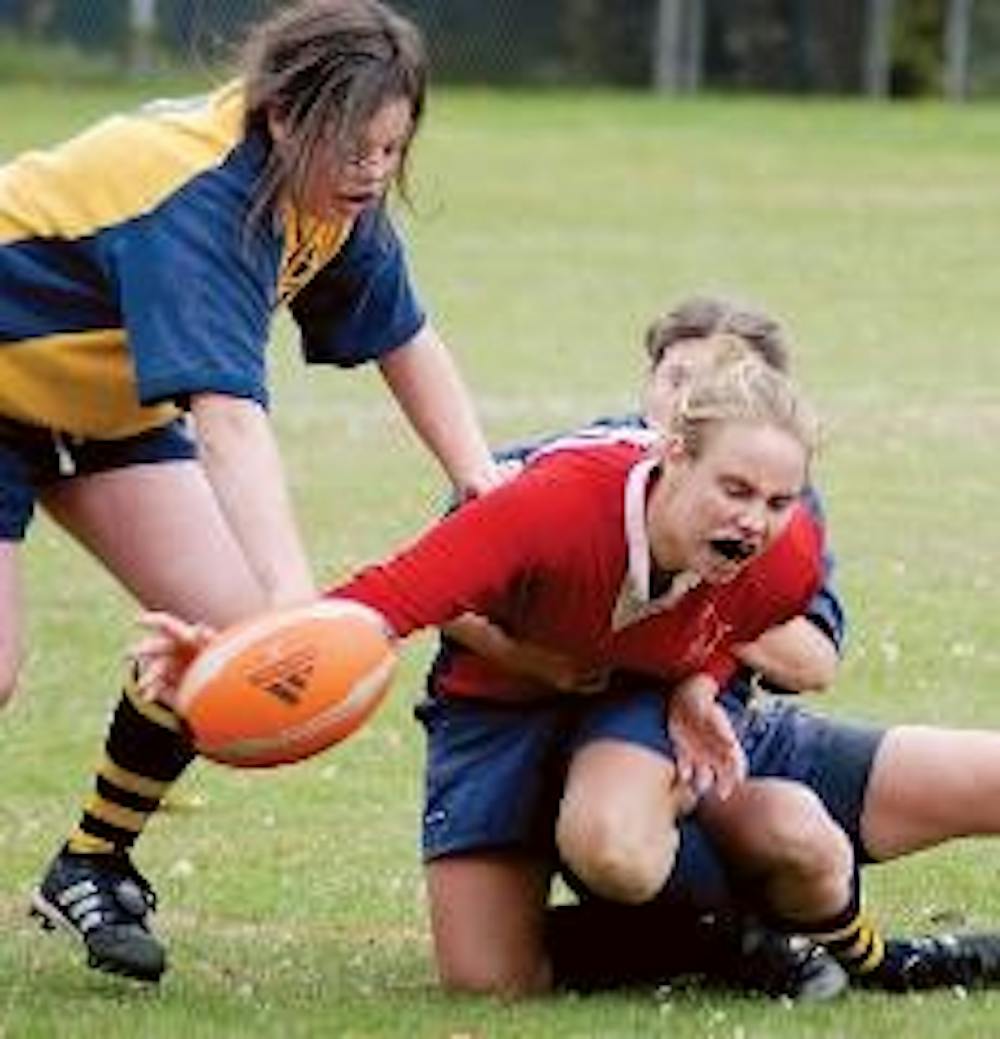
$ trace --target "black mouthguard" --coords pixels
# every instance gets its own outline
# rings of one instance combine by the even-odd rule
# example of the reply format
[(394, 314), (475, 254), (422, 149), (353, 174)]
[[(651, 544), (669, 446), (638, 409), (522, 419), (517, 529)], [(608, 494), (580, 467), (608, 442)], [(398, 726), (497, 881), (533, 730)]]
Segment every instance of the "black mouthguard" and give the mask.
[(742, 561), (751, 557), (754, 553), (754, 547), (748, 542), (738, 539), (718, 538), (709, 542), (714, 552), (731, 561)]

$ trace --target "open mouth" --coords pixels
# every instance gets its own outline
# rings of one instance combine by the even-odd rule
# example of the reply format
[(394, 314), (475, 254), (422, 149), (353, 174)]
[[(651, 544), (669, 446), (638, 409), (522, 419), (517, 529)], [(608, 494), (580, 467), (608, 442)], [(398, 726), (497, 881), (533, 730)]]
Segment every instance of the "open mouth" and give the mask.
[(366, 206), (375, 202), (379, 197), (380, 193), (376, 190), (369, 190), (367, 191), (347, 192), (343, 193), (341, 197), (346, 201), (356, 205)]
[(333, 208), (341, 207), (346, 209), (357, 210), (364, 209), (375, 204), (379, 196), (377, 193), (357, 193), (349, 194), (345, 193), (338, 195)]
[(753, 543), (739, 538), (716, 538), (709, 542), (711, 549), (728, 561), (737, 562), (745, 561), (754, 555), (756, 550)]

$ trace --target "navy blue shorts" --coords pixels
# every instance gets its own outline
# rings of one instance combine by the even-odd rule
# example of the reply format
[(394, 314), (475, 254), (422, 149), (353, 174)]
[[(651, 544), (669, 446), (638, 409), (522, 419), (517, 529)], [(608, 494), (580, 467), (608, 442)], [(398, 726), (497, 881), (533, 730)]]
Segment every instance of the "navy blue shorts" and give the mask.
[(38, 494), (60, 481), (137, 464), (194, 459), (196, 447), (182, 420), (126, 438), (110, 440), (80, 438), (63, 435), (58, 437), (48, 430), (0, 418), (0, 541), (21, 541), (32, 518)]
[[(422, 851), (426, 860), (451, 854), (492, 849), (521, 849), (547, 855), (554, 851), (554, 827), (569, 759), (578, 746), (599, 738), (616, 738), (669, 753), (663, 725), (648, 725), (648, 717), (624, 709), (625, 696), (607, 695), (583, 698), (562, 695), (524, 705), (474, 699), (448, 698), (429, 695), (414, 712), (425, 728), (428, 738)], [(663, 697), (650, 695), (660, 712), (662, 719)]]
[[(494, 849), (517, 850), (541, 856), (554, 856), (554, 828), (568, 763), (575, 749), (598, 738), (622, 739), (673, 757), (665, 730), (663, 696), (652, 692), (579, 699), (562, 696), (529, 706), (429, 697), (415, 710), (428, 734), (423, 850), (425, 859)], [(822, 718), (781, 700), (747, 708), (735, 697), (723, 698), (747, 754), (750, 776), (791, 778), (811, 787), (853, 842), (860, 861), (870, 861), (860, 839), (860, 818), (871, 765), (883, 731)], [(709, 838), (692, 819), (681, 825), (681, 849), (665, 896), (708, 906), (716, 906), (729, 881)]]

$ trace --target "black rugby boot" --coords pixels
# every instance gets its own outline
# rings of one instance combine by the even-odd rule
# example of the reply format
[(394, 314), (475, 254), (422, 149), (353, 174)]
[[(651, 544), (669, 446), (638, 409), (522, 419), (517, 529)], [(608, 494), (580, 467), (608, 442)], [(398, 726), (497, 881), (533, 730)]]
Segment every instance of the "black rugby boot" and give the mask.
[(976, 933), (929, 935), (912, 938), (887, 939), (884, 959), (872, 972), (855, 977), (854, 982), (866, 988), (897, 992), (904, 992), (953, 987), (970, 988), (1000, 986), (1000, 933)]
[(31, 901), (31, 915), (38, 917), (46, 929), (64, 928), (81, 940), (87, 951), (88, 965), (96, 969), (148, 982), (157, 982), (167, 967), (165, 948), (150, 930), (147, 918), (155, 910), (156, 898), (151, 886), (125, 855), (85, 855), (70, 853), (64, 848), (54, 859)]

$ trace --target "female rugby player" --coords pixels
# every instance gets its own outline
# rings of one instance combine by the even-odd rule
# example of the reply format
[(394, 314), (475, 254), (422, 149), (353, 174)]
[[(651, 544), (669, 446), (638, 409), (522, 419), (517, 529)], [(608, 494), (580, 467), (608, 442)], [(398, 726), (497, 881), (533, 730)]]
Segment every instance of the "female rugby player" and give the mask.
[[(106, 120), (52, 150), (21, 155), (0, 170), (0, 629), (0, 700), (14, 690), (21, 652), (18, 552), (37, 500), (142, 603), (219, 626), (262, 608), (312, 597), (314, 584), (290, 506), (281, 460), (268, 415), (265, 347), (274, 310), (287, 304), (298, 325), (306, 361), (346, 368), (374, 361), (414, 427), (462, 492), (476, 492), (494, 480), (493, 465), (457, 369), (419, 304), (385, 202), (392, 185), (404, 182), (407, 155), (424, 110), (427, 65), (417, 28), (376, 0), (304, 0), (286, 5), (252, 32), (238, 78), (206, 97), (151, 106)], [(83, 939), (92, 966), (153, 981), (166, 969), (164, 949), (147, 927), (152, 891), (128, 858), (133, 841), (193, 756), (170, 712), (125, 695), (115, 713), (92, 796), (33, 899), (46, 921), (65, 925)], [(179, 418), (185, 410), (192, 419), (193, 439)]]

